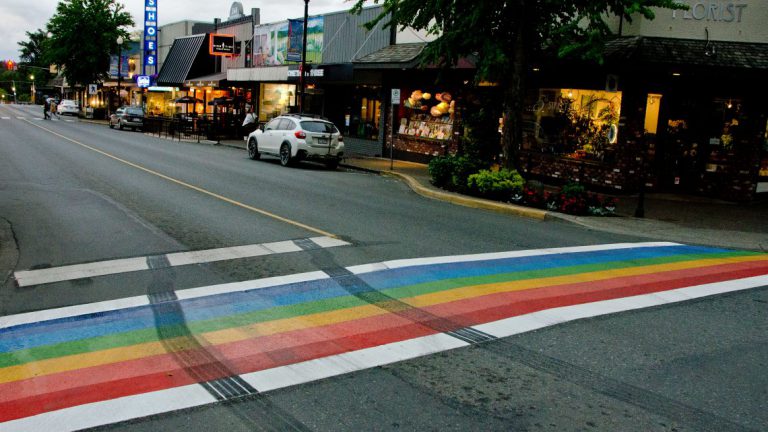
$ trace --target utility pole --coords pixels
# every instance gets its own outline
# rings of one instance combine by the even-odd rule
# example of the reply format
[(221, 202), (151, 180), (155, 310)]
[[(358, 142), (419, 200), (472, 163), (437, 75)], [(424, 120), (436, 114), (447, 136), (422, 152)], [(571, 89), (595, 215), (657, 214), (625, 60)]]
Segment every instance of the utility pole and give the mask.
[(302, 54), (300, 70), (300, 81), (299, 79), (300, 90), (299, 113), (302, 114), (304, 113), (305, 95), (305, 85), (306, 63), (307, 34), (308, 22), (308, 8), (309, 0), (304, 0), (305, 4), (304, 14), (303, 33), (303, 37)]

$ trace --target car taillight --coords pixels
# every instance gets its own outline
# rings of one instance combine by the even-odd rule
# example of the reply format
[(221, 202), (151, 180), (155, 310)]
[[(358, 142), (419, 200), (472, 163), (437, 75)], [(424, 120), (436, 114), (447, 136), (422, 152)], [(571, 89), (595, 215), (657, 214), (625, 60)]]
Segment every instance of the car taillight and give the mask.
[(294, 137), (301, 139), (305, 139), (306, 137), (306, 133), (300, 130), (298, 131), (296, 131), (294, 135), (296, 136)]
[(340, 135), (338, 137), (338, 142), (343, 142), (343, 137), (344, 136)]

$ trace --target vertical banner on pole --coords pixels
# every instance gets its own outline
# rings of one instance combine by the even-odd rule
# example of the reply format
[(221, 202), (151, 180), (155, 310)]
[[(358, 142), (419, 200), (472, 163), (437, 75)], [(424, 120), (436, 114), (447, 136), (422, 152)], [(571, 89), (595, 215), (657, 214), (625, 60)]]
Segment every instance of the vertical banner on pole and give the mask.
[(302, 59), (304, 20), (292, 20), (288, 20), (288, 36), (286, 53), (287, 51), (286, 60), (289, 61), (293, 61), (300, 62)]

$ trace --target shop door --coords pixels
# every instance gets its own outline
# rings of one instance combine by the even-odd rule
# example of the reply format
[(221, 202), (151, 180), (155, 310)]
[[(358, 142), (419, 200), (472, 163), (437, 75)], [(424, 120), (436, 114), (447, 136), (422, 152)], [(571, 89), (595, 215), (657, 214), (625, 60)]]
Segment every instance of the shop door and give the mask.
[(678, 193), (691, 193), (697, 191), (701, 183), (704, 169), (704, 161), (707, 145), (707, 103), (694, 95), (677, 94), (672, 93), (664, 96), (661, 102), (661, 114), (658, 126), (657, 143), (658, 148), (656, 161), (660, 190)]

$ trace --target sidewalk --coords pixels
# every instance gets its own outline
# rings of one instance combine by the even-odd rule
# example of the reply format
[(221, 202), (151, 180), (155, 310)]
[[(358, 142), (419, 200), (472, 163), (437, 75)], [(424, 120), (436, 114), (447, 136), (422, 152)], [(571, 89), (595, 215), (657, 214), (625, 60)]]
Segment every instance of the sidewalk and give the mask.
[[(645, 218), (633, 217), (638, 201), (638, 196), (618, 196), (617, 217), (602, 217), (576, 216), (466, 196), (438, 189), (431, 184), (426, 164), (395, 160), (390, 170), (390, 159), (352, 156), (344, 159), (341, 166), (400, 178), (417, 193), (423, 196), (469, 207), (490, 210), (510, 215), (526, 217), (541, 220), (558, 220), (576, 224), (592, 230), (675, 242), (768, 252), (768, 200), (752, 203), (734, 203), (692, 196), (663, 194), (645, 194)], [(237, 140), (221, 141), (222, 145), (245, 149), (245, 141)]]
[(394, 160), (394, 169), (390, 171), (390, 160), (377, 158), (351, 157), (344, 160), (343, 166), (397, 176), (407, 182), (415, 192), (431, 198), (440, 199), (471, 207), (488, 209), (514, 215), (542, 219), (557, 219), (580, 225), (592, 230), (678, 242), (763, 251), (768, 251), (768, 201), (753, 203), (734, 203), (689, 196), (661, 194), (647, 194), (645, 200), (645, 218), (633, 218), (638, 200), (637, 196), (620, 196), (617, 211), (618, 217), (601, 217), (575, 216), (469, 197), (440, 190), (431, 185), (426, 165)]

